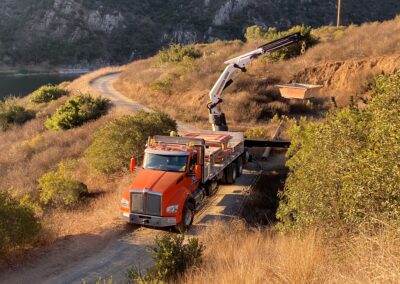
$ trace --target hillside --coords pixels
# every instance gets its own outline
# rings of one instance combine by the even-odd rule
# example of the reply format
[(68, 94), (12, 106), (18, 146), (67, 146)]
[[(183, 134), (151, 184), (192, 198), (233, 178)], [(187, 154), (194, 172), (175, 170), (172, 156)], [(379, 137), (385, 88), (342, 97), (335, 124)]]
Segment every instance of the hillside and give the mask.
[[(172, 42), (188, 43), (212, 42), (218, 39), (224, 40), (242, 38), (245, 28), (255, 24), (266, 27), (288, 28), (293, 25), (302, 24), (313, 26), (332, 25), (336, 20), (336, 0), (319, 1), (315, 0), (302, 1), (300, 6), (296, 0), (266, 1), (244, 0), (161, 1), (95, 0), (86, 1), (74, 0), (47, 0), (43, 1), (21, 0), (2, 0), (0, 4), (0, 66), (27, 68), (40, 65), (44, 68), (55, 65), (72, 66), (92, 66), (123, 62), (148, 56)], [(363, 1), (343, 1), (343, 24), (359, 24), (364, 22), (390, 19), (400, 12), (400, 2), (393, 0), (375, 1), (371, 0)]]
[[(272, 118), (275, 114), (292, 116), (301, 115), (318, 115), (331, 107), (330, 97), (334, 97), (340, 106), (348, 105), (351, 101), (350, 96), (354, 97), (356, 103), (361, 103), (363, 98), (368, 96), (368, 89), (375, 76), (381, 74), (391, 74), (400, 68), (400, 18), (380, 23), (372, 23), (339, 29), (324, 27), (316, 29), (311, 32), (321, 42), (310, 49), (302, 56), (285, 61), (273, 62), (267, 58), (261, 58), (253, 62), (246, 73), (239, 76), (235, 83), (225, 91), (223, 108), (230, 123), (241, 124), (260, 122)], [(208, 93), (224, 68), (223, 61), (251, 50), (263, 41), (259, 40), (220, 42), (196, 45), (193, 47), (203, 55), (188, 62), (159, 64), (159, 56), (131, 63), (116, 83), (117, 88), (134, 99), (158, 109), (162, 106), (162, 110), (180, 120), (191, 122), (199, 122), (208, 127), (208, 115), (206, 105), (209, 99)], [(281, 98), (275, 84), (293, 82), (322, 84), (324, 86), (319, 99), (310, 104)], [(371, 41), (370, 37), (379, 37), (379, 41)]]
[[(259, 57), (226, 91), (223, 106), (233, 130), (241, 129), (262, 136), (282, 121), (287, 122), (292, 145), (288, 151), (288, 162), (275, 167), (265, 167), (256, 187), (247, 189), (241, 212), (242, 221), (214, 225), (195, 236), (205, 244), (202, 263), (179, 276), (182, 283), (201, 283), (215, 281), (219, 283), (398, 283), (400, 278), (399, 186), (400, 174), (398, 165), (400, 130), (400, 16), (392, 20), (339, 27), (323, 26), (309, 31), (316, 43), (303, 54), (287, 59), (277, 54)], [(0, 204), (0, 280), (19, 275), (34, 282), (57, 275), (67, 282), (69, 269), (87, 274), (105, 268), (108, 263), (119, 264), (125, 276), (127, 267), (142, 261), (140, 256), (160, 231), (148, 228), (127, 228), (116, 221), (121, 194), (130, 184), (134, 175), (128, 171), (129, 157), (139, 157), (149, 136), (176, 131), (176, 123), (172, 118), (187, 122), (194, 127), (209, 128), (206, 105), (209, 91), (223, 69), (225, 60), (252, 49), (265, 41), (269, 34), (278, 35), (275, 30), (253, 27), (245, 33), (246, 41), (234, 40), (181, 46), (175, 45), (159, 51), (157, 55), (122, 66), (101, 69), (57, 86), (44, 86), (25, 98), (0, 100)], [(321, 84), (325, 87), (317, 99), (306, 102), (282, 99), (274, 85), (293, 81)], [(122, 96), (128, 96), (148, 107), (168, 114), (141, 112), (133, 115), (122, 108), (112, 108), (108, 101), (97, 97), (104, 95), (120, 105), (130, 104)], [(106, 77), (120, 78), (113, 85)], [(125, 259), (121, 259), (121, 251), (130, 253)], [(81, 262), (82, 258), (91, 260), (95, 265)], [(329, 100), (335, 96), (338, 108)], [(40, 273), (31, 274), (31, 267)], [(131, 109), (138, 110), (136, 103)], [(23, 281), (2, 281), (6, 283)]]

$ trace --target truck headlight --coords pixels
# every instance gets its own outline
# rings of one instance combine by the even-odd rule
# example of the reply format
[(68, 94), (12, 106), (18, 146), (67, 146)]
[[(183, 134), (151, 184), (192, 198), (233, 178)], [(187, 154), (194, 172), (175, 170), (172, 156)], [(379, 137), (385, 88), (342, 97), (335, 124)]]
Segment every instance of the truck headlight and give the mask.
[(177, 213), (178, 211), (178, 207), (180, 206), (176, 205), (170, 205), (172, 206), (168, 206), (166, 209), (166, 212), (169, 213)]
[(120, 202), (120, 206), (125, 208), (129, 208), (129, 201), (127, 199), (123, 198), (122, 198)]

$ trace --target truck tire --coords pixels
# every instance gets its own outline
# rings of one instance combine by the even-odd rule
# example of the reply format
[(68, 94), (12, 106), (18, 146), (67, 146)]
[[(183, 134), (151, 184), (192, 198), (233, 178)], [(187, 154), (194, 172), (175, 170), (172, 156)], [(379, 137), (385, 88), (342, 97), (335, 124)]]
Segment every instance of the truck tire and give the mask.
[(193, 222), (194, 216), (194, 205), (190, 202), (186, 202), (183, 208), (182, 215), (182, 219), (180, 223), (175, 226), (175, 229), (180, 233), (185, 233), (191, 226)]
[(240, 157), (238, 157), (236, 161), (237, 169), (237, 177), (240, 177), (242, 175), (243, 169), (243, 159), (241, 155)]
[(227, 184), (231, 184), (235, 183), (237, 175), (237, 167), (236, 163), (232, 163), (226, 168), (225, 173), (226, 182)]

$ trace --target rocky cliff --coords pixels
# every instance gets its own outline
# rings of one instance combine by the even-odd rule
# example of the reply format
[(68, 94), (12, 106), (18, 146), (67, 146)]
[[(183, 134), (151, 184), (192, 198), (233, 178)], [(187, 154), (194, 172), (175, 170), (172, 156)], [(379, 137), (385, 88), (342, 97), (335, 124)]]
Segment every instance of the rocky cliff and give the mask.
[[(200, 42), (209, 42), (219, 39), (241, 38), (246, 27), (250, 25), (273, 26), (280, 28), (286, 28), (298, 24), (305, 24), (315, 26), (335, 24), (336, 16), (336, 0), (269, 0), (262, 1), (248, 0), (114, 0), (1, 0), (0, 5), (0, 65), (14, 66), (35, 65), (70, 65), (79, 64), (88, 65), (117, 63), (147, 56), (154, 53), (161, 47), (173, 42), (187, 43)], [(400, 0), (384, 0), (380, 1), (370, 0), (361, 1), (355, 0), (348, 0), (343, 2), (343, 24), (358, 23), (393, 18), (400, 10)]]

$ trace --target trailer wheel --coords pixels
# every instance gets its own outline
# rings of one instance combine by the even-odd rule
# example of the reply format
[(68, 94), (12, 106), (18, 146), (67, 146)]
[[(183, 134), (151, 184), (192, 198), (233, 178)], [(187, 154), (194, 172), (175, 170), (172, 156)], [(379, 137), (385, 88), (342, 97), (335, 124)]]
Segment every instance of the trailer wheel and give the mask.
[(237, 169), (237, 177), (241, 176), (243, 171), (243, 159), (240, 155), (240, 157), (238, 157), (236, 161)]
[(186, 202), (183, 208), (182, 215), (182, 219), (180, 223), (175, 226), (175, 228), (178, 232), (183, 233), (187, 231), (191, 226), (193, 222), (194, 216), (194, 205), (190, 202)]
[(237, 167), (236, 163), (232, 163), (226, 168), (225, 173), (226, 182), (227, 184), (231, 184), (235, 183), (237, 175)]

